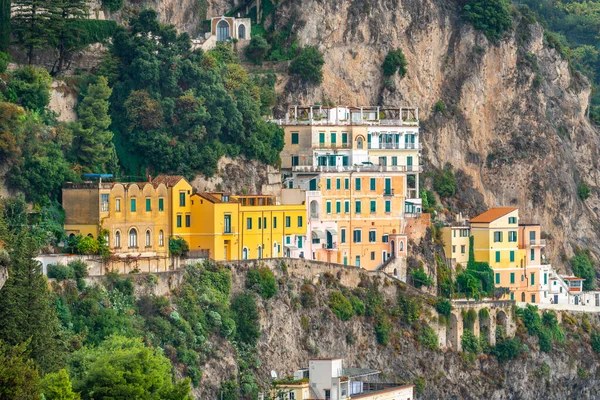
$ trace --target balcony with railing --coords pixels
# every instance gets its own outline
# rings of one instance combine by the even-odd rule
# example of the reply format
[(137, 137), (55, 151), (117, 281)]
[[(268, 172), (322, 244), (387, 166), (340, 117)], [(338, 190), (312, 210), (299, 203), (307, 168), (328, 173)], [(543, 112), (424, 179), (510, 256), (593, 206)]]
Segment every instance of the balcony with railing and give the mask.
[(383, 196), (387, 197), (394, 196), (394, 189), (392, 188), (385, 188), (383, 194)]
[(337, 166), (324, 166), (302, 165), (292, 166), (292, 172), (317, 172), (315, 173), (324, 172), (368, 172), (422, 172), (422, 167), (418, 166), (393, 166), (371, 165)]
[(416, 143), (380, 143), (378, 144), (369, 146), (369, 149), (390, 150), (417, 150), (421, 149), (421, 148), (420, 144)]
[(342, 125), (391, 126), (419, 126), (419, 110), (415, 107), (387, 107), (375, 106), (349, 107), (305, 106), (295, 105), (288, 109), (284, 118), (269, 121), (285, 126), (294, 125), (301, 125), (338, 126)]
[(546, 246), (546, 239), (530, 239), (529, 242), (529, 246), (540, 247), (542, 247)]

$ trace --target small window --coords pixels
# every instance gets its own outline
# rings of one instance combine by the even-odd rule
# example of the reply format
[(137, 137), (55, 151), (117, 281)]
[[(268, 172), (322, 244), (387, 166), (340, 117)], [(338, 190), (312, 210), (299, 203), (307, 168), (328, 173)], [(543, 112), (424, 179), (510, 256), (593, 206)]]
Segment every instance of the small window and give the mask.
[(515, 273), (510, 273), (510, 283), (513, 284), (515, 283)]
[(116, 212), (120, 212), (121, 210), (121, 199), (117, 198), (116, 200), (115, 198), (115, 210)]
[(332, 206), (331, 201), (327, 201), (326, 204), (326, 212), (327, 214), (331, 214)]
[(303, 226), (303, 218), (302, 216), (298, 216), (297, 221), (298, 219), (298, 226), (299, 228)]
[(340, 231), (340, 243), (346, 243), (346, 228), (341, 228)]
[(131, 199), (130, 202), (130, 211), (132, 212), (136, 212), (136, 199)]
[(376, 230), (373, 230), (369, 231), (369, 242), (373, 243), (376, 242)]
[(535, 275), (536, 274), (532, 273), (530, 275), (531, 280), (530, 278), (530, 285), (533, 286), (535, 285)]
[(495, 275), (495, 282), (496, 284), (500, 284), (500, 275), (501, 274), (497, 273)]
[(456, 246), (454, 245), (452, 245), (452, 253), (455, 253), (456, 251)]
[(376, 179), (374, 178), (370, 178), (370, 189), (371, 191), (375, 191), (376, 189)]
[(341, 180), (342, 179), (338, 178), (336, 180), (336, 189), (339, 190), (341, 189)]
[(375, 260), (375, 252), (373, 252), (375, 251), (371, 252), (371, 260)]
[(390, 213), (391, 211), (391, 202), (390, 200), (386, 200), (385, 203), (385, 213)]
[(326, 180), (326, 188), (327, 190), (331, 190), (331, 180), (332, 179), (328, 178)]
[(104, 212), (108, 212), (109, 210), (109, 194), (101, 194), (101, 211)]
[(121, 245), (120, 240), (121, 234), (120, 236), (120, 231), (116, 231), (115, 236), (115, 246), (116, 248), (120, 248)]
[(500, 251), (496, 251), (495, 254), (495, 259), (496, 263), (499, 263), (500, 261)]
[(180, 207), (185, 207), (186, 203), (186, 195), (185, 191), (180, 191), (179, 194), (179, 201)]
[(362, 241), (362, 231), (359, 229), (355, 229), (353, 232), (353, 239), (354, 243), (361, 243)]
[(290, 228), (291, 226), (291, 218), (290, 216), (286, 216), (285, 219), (286, 228)]
[(358, 191), (362, 190), (361, 189), (361, 178), (355, 178), (355, 189)]
[(277, 217), (273, 217), (273, 229), (276, 229), (277, 227)]
[(370, 213), (376, 213), (376, 202), (377, 204), (376, 200), (371, 200), (370, 203)]
[(389, 235), (383, 235), (382, 238), (382, 243), (388, 243), (389, 241)]
[(344, 212), (347, 214), (351, 213), (350, 212), (350, 201), (345, 201), (344, 204)]
[(341, 212), (341, 201), (336, 201), (336, 214), (340, 214)]
[(146, 247), (150, 247), (151, 245), (151, 234), (150, 230), (147, 230), (145, 236), (145, 245)]
[(291, 134), (291, 144), (299, 144), (299, 133), (294, 133), (296, 132), (292, 133)]
[(533, 261), (535, 260), (535, 249), (531, 248), (530, 251), (530, 260)]
[(517, 218), (515, 217), (509, 217), (509, 224), (516, 224), (517, 222)]
[(502, 242), (502, 233), (501, 231), (498, 231), (494, 232), (494, 242)]
[(466, 245), (461, 245), (461, 254), (465, 254), (466, 252)]
[(294, 166), (298, 166), (299, 164), (299, 157), (297, 156), (292, 156), (291, 159), (291, 165)]
[(263, 229), (267, 229), (267, 218), (265, 217), (263, 217)]
[(510, 231), (509, 234), (509, 242), (516, 242), (517, 240), (517, 232), (515, 231)]
[(226, 234), (230, 234), (231, 232), (231, 215), (229, 214), (225, 214), (224, 217), (224, 233)]
[(158, 201), (158, 211), (164, 211), (164, 198), (159, 198)]
[(301, 236), (297, 236), (297, 245), (299, 249), (302, 249), (303, 247), (303, 237)]
[(164, 246), (164, 233), (161, 229), (159, 232), (159, 246), (162, 247)]
[(511, 250), (510, 253), (510, 262), (514, 262), (515, 260), (515, 252)]
[(361, 212), (361, 206), (362, 204), (360, 200), (357, 200), (355, 203), (355, 212), (356, 214), (360, 214)]
[(181, 228), (182, 226), (182, 215), (177, 215), (176, 220), (176, 224), (177, 228)]
[(251, 230), (252, 228), (252, 218), (247, 218), (247, 230)]
[(258, 230), (261, 230), (262, 228), (262, 220), (259, 216), (258, 221)]
[(150, 198), (146, 198), (146, 212), (150, 212), (151, 210), (151, 200)]
[(344, 188), (345, 190), (349, 190), (349, 178), (345, 178), (344, 183)]
[(137, 232), (133, 227), (129, 232), (129, 247), (137, 247)]

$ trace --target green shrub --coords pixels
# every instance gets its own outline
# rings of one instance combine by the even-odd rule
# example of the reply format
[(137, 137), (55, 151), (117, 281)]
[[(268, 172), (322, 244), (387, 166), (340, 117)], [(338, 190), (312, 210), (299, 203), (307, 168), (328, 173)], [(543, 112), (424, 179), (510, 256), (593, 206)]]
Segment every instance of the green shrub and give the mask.
[(10, 55), (6, 54), (7, 53), (0, 52), (0, 74), (2, 74), (6, 72), (9, 62), (10, 64), (11, 59)]
[(577, 248), (575, 251), (575, 256), (570, 259), (571, 266), (574, 274), (578, 277), (585, 279), (583, 283), (583, 290), (594, 290), (595, 286), (595, 263), (590, 253), (589, 249), (581, 249)]
[(463, 311), (463, 321), (465, 329), (469, 331), (473, 332), (474, 328), (474, 325), (477, 319), (477, 313), (474, 309), (469, 309), (467, 312)]
[(231, 309), (236, 326), (236, 339), (241, 342), (249, 344), (253, 346), (256, 344), (260, 335), (260, 319), (257, 305), (256, 298), (252, 293), (245, 292), (235, 297), (231, 303)]
[(383, 71), (385, 76), (393, 76), (397, 71), (401, 78), (406, 75), (407, 71), (407, 63), (404, 55), (402, 49), (398, 49), (389, 51), (384, 60), (383, 65)]
[(275, 277), (272, 271), (266, 267), (262, 267), (258, 268), (253, 268), (247, 271), (246, 287), (260, 294), (264, 299), (268, 299), (274, 296), (277, 292), (277, 285)]
[(376, 336), (378, 343), (385, 346), (389, 343), (391, 332), (393, 326), (386, 314), (382, 312), (379, 313), (374, 316), (374, 321)]
[(48, 106), (50, 99), (50, 94), (52, 79), (48, 72), (43, 68), (27, 66), (27, 67), (17, 70), (13, 74), (13, 78), (9, 81), (8, 86), (9, 98), (13, 97), (21, 105), (25, 108), (36, 112), (43, 113), (45, 108)]
[(463, 351), (468, 352), (475, 354), (479, 354), (482, 350), (480, 341), (471, 330), (464, 330), (463, 335), (461, 341)]
[(263, 36), (258, 35), (252, 37), (248, 45), (245, 50), (246, 57), (252, 62), (257, 65), (261, 65), (269, 51), (270, 47), (267, 41)]
[(552, 349), (552, 334), (550, 330), (546, 328), (542, 329), (541, 329), (538, 335), (540, 350), (544, 352), (550, 352)]
[(102, 2), (103, 6), (107, 8), (112, 12), (114, 12), (120, 10), (123, 6), (123, 0), (102, 0)]
[(49, 264), (47, 267), (47, 274), (48, 278), (52, 278), (58, 281), (62, 281), (68, 279), (74, 279), (75, 275), (72, 267), (59, 264)]
[(436, 300), (435, 304), (435, 308), (437, 312), (441, 315), (448, 316), (450, 316), (452, 308), (452, 304), (448, 299), (442, 298), (441, 297)]
[(434, 329), (427, 325), (424, 325), (421, 329), (418, 338), (419, 343), (425, 347), (431, 350), (437, 350), (439, 347), (439, 339)]
[(78, 279), (84, 278), (88, 276), (88, 267), (86, 263), (80, 260), (75, 260), (68, 263), (68, 267), (72, 268), (74, 275), (75, 278)]
[(353, 310), (356, 315), (363, 315), (365, 312), (365, 305), (362, 300), (360, 300), (357, 296), (351, 295), (350, 297), (350, 301), (352, 305)]
[(537, 336), (541, 331), (542, 326), (542, 322), (538, 312), (538, 307), (527, 303), (526, 308), (518, 310), (518, 314), (528, 331), (529, 335), (533, 336)]
[(353, 309), (352, 304), (341, 292), (336, 291), (329, 294), (329, 306), (332, 312), (339, 317), (342, 321), (346, 321), (350, 320), (354, 313)]
[(593, 333), (591, 336), (591, 346), (594, 351), (599, 354), (600, 354), (600, 334), (598, 333)]
[(426, 386), (426, 382), (425, 377), (421, 376), (414, 378), (413, 384), (414, 384), (417, 395), (423, 395)]
[(317, 84), (322, 82), (322, 68), (325, 62), (323, 56), (316, 47), (308, 46), (300, 50), (299, 54), (292, 61), (289, 68), (290, 73), (299, 77), (304, 82), (312, 84)]
[(497, 343), (492, 352), (497, 358), (500, 363), (517, 358), (521, 353), (521, 344), (520, 340), (516, 338), (509, 339), (503, 340)]
[(429, 287), (433, 286), (434, 284), (433, 280), (432, 280), (422, 267), (421, 268), (415, 269), (411, 271), (411, 274), (413, 279), (413, 283), (416, 288), (420, 288), (424, 286)]
[(189, 251), (189, 244), (183, 238), (179, 237), (170, 237), (169, 240), (169, 251), (172, 256), (178, 257), (182, 256), (186, 256)]
[(434, 106), (434, 111), (443, 115), (447, 114), (446, 113), (446, 107), (444, 101), (440, 99), (440, 100), (437, 101)]
[(312, 308), (316, 306), (316, 300), (315, 291), (311, 284), (307, 283), (304, 283), (301, 288), (301, 293), (300, 297), (302, 306), (305, 308)]
[(584, 182), (581, 182), (578, 187), (578, 191), (577, 191), (579, 198), (583, 201), (584, 201), (589, 198), (591, 194), (591, 190), (589, 186)]
[(411, 324), (419, 319), (421, 312), (421, 305), (417, 298), (409, 298), (404, 295), (401, 292), (398, 296), (398, 303), (400, 316), (400, 320), (406, 323)]
[(99, 245), (98, 240), (90, 236), (86, 236), (79, 241), (77, 245), (77, 254), (90, 255), (97, 254), (99, 249)]
[(442, 171), (438, 173), (434, 177), (433, 186), (435, 191), (443, 198), (453, 197), (456, 192), (457, 188), (456, 178), (454, 174), (453, 169), (451, 164), (447, 163), (444, 167)]
[(462, 13), (462, 17), (473, 24), (474, 28), (481, 31), (487, 36), (490, 41), (495, 42), (499, 40), (503, 35), (512, 25), (512, 19), (510, 14), (509, 3), (507, 0), (468, 0), (463, 7)]

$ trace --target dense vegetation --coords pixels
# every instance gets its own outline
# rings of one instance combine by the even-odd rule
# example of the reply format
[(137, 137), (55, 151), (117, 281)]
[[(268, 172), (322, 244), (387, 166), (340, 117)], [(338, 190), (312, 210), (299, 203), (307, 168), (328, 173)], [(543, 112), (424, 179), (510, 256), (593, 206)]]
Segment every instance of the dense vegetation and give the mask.
[(502, 36), (512, 25), (512, 18), (510, 14), (510, 4), (508, 0), (468, 0), (463, 7), (462, 14), (464, 19), (472, 23), (475, 28), (482, 31), (493, 42), (498, 41)]

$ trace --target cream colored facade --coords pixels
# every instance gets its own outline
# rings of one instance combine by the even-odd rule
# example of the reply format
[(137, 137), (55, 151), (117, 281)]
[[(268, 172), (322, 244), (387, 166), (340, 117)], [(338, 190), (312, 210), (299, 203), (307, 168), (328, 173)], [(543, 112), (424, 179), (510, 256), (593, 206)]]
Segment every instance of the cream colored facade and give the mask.
[(456, 226), (450, 226), (441, 228), (443, 243), (444, 241), (444, 249), (446, 258), (451, 259), (455, 264), (459, 264), (464, 268), (467, 264), (469, 259), (470, 237), (470, 230), (469, 226), (463, 225)]

